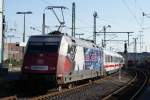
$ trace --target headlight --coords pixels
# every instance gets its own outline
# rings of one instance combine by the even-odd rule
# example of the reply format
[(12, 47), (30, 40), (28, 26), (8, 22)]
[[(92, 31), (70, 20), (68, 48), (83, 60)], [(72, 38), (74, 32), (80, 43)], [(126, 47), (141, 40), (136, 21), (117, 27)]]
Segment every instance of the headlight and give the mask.
[(55, 67), (51, 67), (48, 69), (52, 70), (56, 70), (56, 68)]
[(24, 66), (24, 69), (29, 69), (31, 67), (28, 66)]

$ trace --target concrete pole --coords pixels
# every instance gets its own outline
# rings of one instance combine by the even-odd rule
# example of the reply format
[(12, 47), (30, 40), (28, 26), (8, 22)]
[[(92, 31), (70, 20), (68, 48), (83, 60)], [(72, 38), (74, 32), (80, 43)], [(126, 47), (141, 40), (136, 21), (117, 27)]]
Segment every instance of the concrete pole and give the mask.
[(75, 3), (73, 1), (72, 6), (72, 35), (74, 38), (76, 34), (75, 33)]
[(45, 13), (43, 13), (43, 19), (42, 30), (42, 34), (45, 35)]
[(93, 40), (96, 45), (96, 24), (97, 12), (94, 12), (93, 16), (94, 18), (94, 27), (93, 36)]
[(105, 26), (103, 27), (104, 33), (104, 49), (106, 46), (106, 27)]
[(23, 28), (24, 26), (23, 31), (23, 44), (25, 41), (25, 13), (24, 15), (24, 24)]

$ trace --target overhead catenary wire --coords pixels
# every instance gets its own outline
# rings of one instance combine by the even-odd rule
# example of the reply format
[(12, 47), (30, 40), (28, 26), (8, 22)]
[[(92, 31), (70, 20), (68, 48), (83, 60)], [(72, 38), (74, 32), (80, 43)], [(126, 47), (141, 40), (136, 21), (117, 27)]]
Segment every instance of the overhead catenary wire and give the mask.
[(141, 24), (141, 30), (143, 30), (144, 24), (144, 16), (141, 14), (143, 14), (144, 10), (143, 9), (139, 4), (137, 0), (135, 1), (135, 5), (136, 9), (140, 10), (140, 15), (142, 15), (140, 24)]
[[(90, 33), (92, 32), (88, 31), (90, 28), (92, 29), (93, 27), (89, 27), (89, 24), (88, 26), (89, 23), (87, 24), (85, 21), (81, 20), (77, 17), (76, 16), (76, 21), (80, 23), (83, 22), (81, 23), (85, 23), (83, 25), (85, 26), (81, 26), (81, 27), (77, 29), (83, 31), (82, 33), (84, 32), (88, 33), (86, 32)], [(45, 0), (41, 0), (42, 2), (46, 4), (50, 4), (50, 2), (49, 2)], [(68, 11), (68, 14), (66, 15), (71, 16), (71, 10), (70, 9), (66, 10)], [(67, 29), (71, 28), (70, 29), (72, 28), (70, 27), (66, 28), (68, 27), (64, 27)], [(87, 29), (88, 28), (88, 30), (84, 30)], [(52, 5), (53, 4), (51, 4), (51, 5)], [(54, 27), (54, 26), (53, 25), (53, 27)], [(84, 28), (84, 29), (83, 30), (83, 28)]]
[(51, 3), (46, 0), (40, 0), (44, 3), (46, 4), (53, 5)]
[[(86, 22), (85, 21), (81, 19), (76, 15), (76, 21), (77, 21), (81, 23), (82, 22), (83, 23), (85, 27), (89, 27), (89, 24), (90, 23), (92, 23), (94, 22), (89, 22), (89, 20), (88, 20), (89, 23)], [(72, 10), (68, 9), (69, 13), (69, 16), (71, 16), (71, 11)], [(90, 24), (91, 26), (93, 25), (91, 24)], [(92, 16), (92, 15), (91, 14), (91, 16)]]
[(132, 11), (128, 5), (125, 1), (126, 0), (121, 0), (122, 2), (128, 10), (131, 15), (132, 15), (135, 20), (138, 26), (139, 25), (142, 29), (142, 27), (138, 20), (136, 16)]

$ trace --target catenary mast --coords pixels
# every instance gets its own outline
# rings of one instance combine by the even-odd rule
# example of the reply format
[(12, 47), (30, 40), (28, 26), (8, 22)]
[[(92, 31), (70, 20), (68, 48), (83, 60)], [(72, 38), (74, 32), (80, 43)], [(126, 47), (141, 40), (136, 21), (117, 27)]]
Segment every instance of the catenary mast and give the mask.
[(5, 28), (3, 26), (4, 22), (3, 24), (4, 19), (3, 21), (4, 14), (3, 10), (4, 12), (4, 0), (0, 0), (0, 68), (2, 68), (3, 64), (3, 33), (4, 35), (3, 31), (4, 33), (3, 29)]

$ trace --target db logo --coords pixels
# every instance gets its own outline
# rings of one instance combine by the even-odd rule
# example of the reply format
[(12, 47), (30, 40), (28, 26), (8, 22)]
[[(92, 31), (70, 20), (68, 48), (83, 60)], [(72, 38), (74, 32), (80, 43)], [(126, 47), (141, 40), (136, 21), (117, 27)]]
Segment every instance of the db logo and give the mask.
[(41, 53), (40, 52), (39, 56), (42, 57), (45, 55)]
[(42, 59), (38, 59), (37, 62), (39, 64), (44, 64), (44, 60)]

